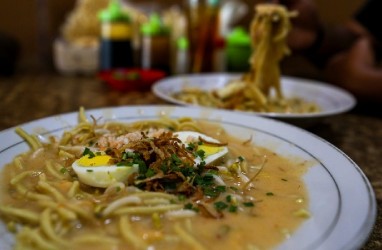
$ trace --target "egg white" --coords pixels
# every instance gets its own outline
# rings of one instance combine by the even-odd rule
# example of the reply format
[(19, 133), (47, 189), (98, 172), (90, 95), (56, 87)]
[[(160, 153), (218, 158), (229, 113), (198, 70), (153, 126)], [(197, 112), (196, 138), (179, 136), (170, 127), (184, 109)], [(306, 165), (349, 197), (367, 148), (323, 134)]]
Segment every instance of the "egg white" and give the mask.
[(138, 171), (138, 166), (120, 166), (112, 165), (90, 166), (84, 166), (79, 163), (79, 158), (71, 165), (74, 171), (77, 175), (80, 182), (88, 185), (94, 187), (105, 188), (116, 182), (126, 181), (130, 175)]
[[(193, 131), (178, 131), (180, 132), (176, 132), (173, 134), (179, 138), (186, 147), (190, 142), (195, 142), (199, 141), (199, 137), (208, 142), (221, 143), (221, 142), (214, 138), (213, 138), (201, 133)], [(198, 156), (194, 159), (195, 163), (195, 166), (199, 164), (203, 161), (204, 161), (206, 165), (210, 164), (221, 158), (227, 154), (229, 149), (225, 146), (219, 146), (215, 148), (219, 151), (211, 154), (207, 152), (209, 151), (205, 151), (205, 157), (206, 158), (202, 159)], [(203, 147), (202, 145), (201, 148)]]

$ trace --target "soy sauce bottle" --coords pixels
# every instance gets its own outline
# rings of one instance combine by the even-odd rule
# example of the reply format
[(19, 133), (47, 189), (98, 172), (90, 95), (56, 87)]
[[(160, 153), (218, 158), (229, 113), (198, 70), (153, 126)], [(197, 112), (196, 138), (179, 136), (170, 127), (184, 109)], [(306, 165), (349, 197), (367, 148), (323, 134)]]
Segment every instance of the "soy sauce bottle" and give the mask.
[(150, 16), (149, 21), (143, 24), (141, 28), (141, 67), (144, 69), (154, 69), (161, 70), (168, 74), (170, 71), (170, 58), (171, 54), (170, 31), (169, 27), (165, 26), (159, 15), (156, 13), (152, 13)]
[(132, 28), (130, 16), (123, 10), (119, 0), (111, 0), (108, 7), (100, 12), (99, 17), (101, 21), (101, 31), (100, 54), (100, 69), (101, 71), (119, 68), (128, 68), (134, 66), (134, 61), (132, 41)]

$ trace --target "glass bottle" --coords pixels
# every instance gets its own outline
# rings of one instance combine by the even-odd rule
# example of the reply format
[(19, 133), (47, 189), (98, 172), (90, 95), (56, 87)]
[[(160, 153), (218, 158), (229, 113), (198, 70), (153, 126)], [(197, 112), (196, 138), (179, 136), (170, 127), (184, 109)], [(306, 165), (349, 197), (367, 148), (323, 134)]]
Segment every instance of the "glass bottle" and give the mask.
[(132, 29), (130, 16), (123, 10), (119, 0), (111, 0), (107, 8), (101, 11), (99, 15), (101, 22), (101, 32), (100, 55), (100, 70), (108, 70), (118, 68), (128, 68), (134, 66), (134, 61), (132, 43)]
[(214, 70), (213, 61), (216, 43), (216, 42), (220, 40), (219, 24), (220, 2), (219, 0), (187, 0), (185, 10), (186, 10), (188, 33), (188, 37), (190, 44), (190, 62), (191, 72), (195, 73), (200, 72), (209, 72)]
[(171, 72), (170, 71), (170, 53), (171, 49), (170, 38), (170, 32), (169, 28), (164, 25), (157, 13), (151, 14), (148, 22), (143, 24), (141, 28), (141, 67), (144, 69), (154, 69), (161, 70), (167, 73)]

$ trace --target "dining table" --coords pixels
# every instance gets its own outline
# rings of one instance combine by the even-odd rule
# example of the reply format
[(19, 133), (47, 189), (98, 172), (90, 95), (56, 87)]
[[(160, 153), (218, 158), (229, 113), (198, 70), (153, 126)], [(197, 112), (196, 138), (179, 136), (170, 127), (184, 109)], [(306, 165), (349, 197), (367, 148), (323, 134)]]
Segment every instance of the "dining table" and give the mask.
[[(78, 111), (81, 106), (88, 110), (98, 108), (137, 105), (173, 105), (157, 97), (150, 89), (142, 90), (119, 91), (111, 88), (95, 75), (65, 75), (53, 72), (49, 73), (24, 73), (6, 77), (0, 77), (0, 131), (12, 128), (18, 125), (38, 119), (65, 113)], [(378, 113), (370, 112), (378, 107), (357, 104), (355, 108), (347, 112), (322, 118), (309, 126), (301, 128), (322, 138), (341, 150), (359, 166), (370, 182), (375, 194), (377, 206), (377, 217), (371, 233), (361, 249), (366, 250), (382, 249), (382, 116)]]

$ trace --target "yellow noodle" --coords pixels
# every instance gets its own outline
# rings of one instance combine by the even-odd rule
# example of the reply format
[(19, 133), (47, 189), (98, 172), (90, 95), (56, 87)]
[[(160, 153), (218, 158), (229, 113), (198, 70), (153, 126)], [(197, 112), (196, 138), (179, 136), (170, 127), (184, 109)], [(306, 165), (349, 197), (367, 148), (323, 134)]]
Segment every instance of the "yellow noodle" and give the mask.
[(67, 202), (66, 204), (65, 202), (65, 207), (73, 211), (78, 214), (78, 215), (86, 220), (92, 221), (93, 220), (94, 220), (93, 214), (89, 214), (89, 212), (83, 209), (80, 205)]
[(78, 116), (78, 122), (80, 123), (84, 123), (88, 122), (88, 120), (86, 116), (85, 110), (83, 106), (82, 105), (79, 109)]
[(29, 135), (27, 132), (20, 127), (17, 127), (15, 130), (15, 132), (27, 142), (32, 149), (32, 150), (36, 150), (42, 146), (41, 142), (34, 136)]
[(62, 150), (59, 151), (59, 155), (61, 158), (65, 158), (74, 159), (75, 157), (76, 156), (66, 151)]
[(17, 168), (21, 170), (24, 169), (24, 165), (23, 164), (20, 156), (16, 157), (15, 157), (13, 161), (14, 164)]
[(33, 230), (28, 227), (24, 227), (18, 235), (17, 238), (15, 249), (24, 250), (28, 249), (45, 250), (59, 250), (60, 248), (55, 244), (44, 239), (42, 235), (36, 230)]
[(24, 171), (26, 172), (22, 172), (14, 177), (10, 180), (10, 184), (14, 185), (21, 181), (22, 180), (26, 177), (31, 175), (35, 173), (34, 171)]
[(170, 194), (158, 192), (137, 192), (133, 195), (143, 198), (163, 198), (171, 200), (175, 200), (178, 198), (175, 196)]
[(178, 210), (183, 208), (183, 205), (177, 204), (171, 204), (167, 205), (161, 205), (149, 207), (145, 206), (127, 207), (118, 209), (113, 212), (113, 214), (119, 215), (124, 214), (150, 214), (156, 212), (164, 212), (174, 210)]
[(45, 182), (46, 180), (46, 174), (44, 173), (40, 173), (38, 177), (39, 177), (39, 180)]
[(49, 173), (56, 178), (60, 180), (66, 179), (65, 178), (61, 172), (57, 171), (54, 167), (52, 162), (51, 161), (47, 161), (45, 165), (48, 172)]
[(70, 243), (66, 241), (62, 238), (57, 235), (52, 225), (51, 214), (51, 210), (52, 209), (48, 208), (44, 210), (41, 215), (41, 228), (44, 233), (47, 237), (55, 242), (61, 246), (66, 248), (70, 247)]
[(102, 215), (105, 216), (109, 215), (111, 213), (117, 209), (125, 205), (138, 204), (139, 204), (143, 201), (140, 198), (134, 195), (129, 195), (131, 196), (127, 196), (114, 201), (111, 203), (103, 210)]
[(115, 238), (103, 236), (101, 238), (100, 235), (89, 234), (85, 234), (85, 235), (76, 236), (72, 241), (73, 243), (78, 244), (95, 244), (99, 245), (99, 244), (108, 246), (108, 249), (114, 249), (113, 246), (113, 245), (117, 245), (119, 244), (119, 240)]
[(77, 218), (77, 214), (72, 211), (64, 207), (64, 206), (52, 201), (48, 201), (42, 200), (37, 202), (39, 203), (38, 204), (46, 208), (50, 208), (57, 211), (58, 214), (63, 218), (67, 220), (76, 220)]
[(205, 250), (206, 248), (201, 245), (198, 241), (196, 241), (194, 237), (193, 237), (183, 229), (179, 223), (175, 223), (174, 228), (174, 230), (181, 239), (189, 245), (190, 245), (192, 249), (197, 250)]
[(194, 122), (184, 122), (180, 123), (180, 124), (177, 130), (187, 130), (192, 129), (190, 130), (200, 131), (200, 130), (196, 125)]
[(49, 196), (44, 194), (40, 194), (35, 192), (30, 191), (23, 186), (24, 185), (19, 184), (15, 186), (16, 189), (19, 193), (32, 200), (51, 200), (53, 199)]
[(79, 185), (80, 185), (78, 181), (73, 181), (71, 186), (67, 194), (68, 199), (69, 198), (73, 198), (75, 195), (79, 190)]
[(121, 216), (119, 222), (119, 226), (121, 234), (124, 239), (129, 242), (137, 249), (147, 249), (147, 244), (139, 237), (135, 235), (132, 229), (130, 224), (129, 219), (127, 216)]
[(147, 199), (143, 201), (143, 204), (146, 205), (153, 205), (166, 204), (170, 204), (170, 200), (162, 198), (150, 198), (152, 199)]
[(21, 209), (13, 207), (7, 206), (0, 206), (0, 212), (7, 215), (16, 217), (23, 220), (27, 221), (30, 223), (34, 224), (39, 222), (39, 214), (31, 211), (27, 209)]
[(62, 194), (55, 188), (48, 183), (43, 181), (39, 181), (37, 185), (38, 188), (40, 188), (48, 193), (57, 201), (62, 202), (66, 201), (66, 200), (63, 194)]

